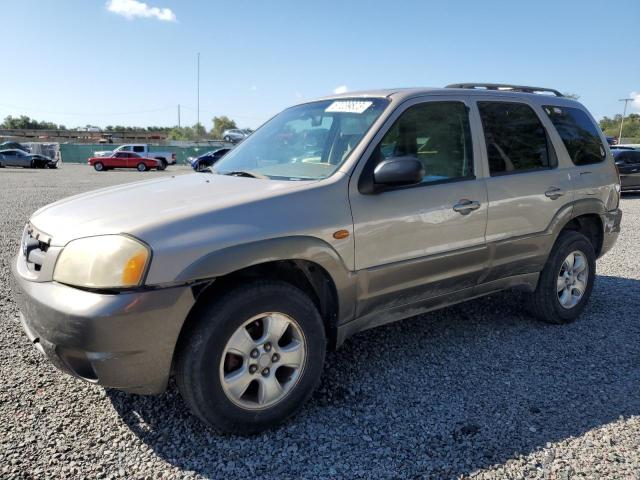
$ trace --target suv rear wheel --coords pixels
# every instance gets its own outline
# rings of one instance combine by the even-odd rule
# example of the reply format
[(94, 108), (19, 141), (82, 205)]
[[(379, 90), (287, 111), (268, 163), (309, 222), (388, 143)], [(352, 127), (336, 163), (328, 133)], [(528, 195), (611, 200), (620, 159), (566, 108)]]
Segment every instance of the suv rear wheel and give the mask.
[(583, 234), (573, 231), (566, 231), (561, 233), (553, 248), (545, 266), (540, 276), (536, 290), (531, 296), (531, 303), (533, 314), (538, 318), (546, 322), (558, 324), (568, 323), (576, 319), (584, 309), (591, 294), (595, 278), (596, 266), (596, 256), (591, 242)]
[(317, 386), (323, 366), (326, 344), (323, 322), (313, 302), (300, 290), (285, 282), (256, 282), (231, 291), (216, 301), (200, 308), (191, 324), (181, 337), (176, 366), (176, 378), (179, 389), (185, 401), (196, 415), (219, 431), (244, 434), (254, 433), (277, 425), (297, 411)]

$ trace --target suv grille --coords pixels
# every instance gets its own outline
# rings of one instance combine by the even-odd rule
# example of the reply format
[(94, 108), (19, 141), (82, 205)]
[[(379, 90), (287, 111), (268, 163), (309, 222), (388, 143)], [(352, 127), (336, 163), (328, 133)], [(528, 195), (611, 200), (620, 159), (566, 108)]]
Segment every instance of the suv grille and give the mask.
[(35, 271), (39, 271), (44, 263), (45, 255), (51, 243), (51, 238), (50, 236), (39, 231), (30, 224), (27, 224), (24, 231), (21, 246), (22, 253), (26, 259), (27, 264), (33, 267)]

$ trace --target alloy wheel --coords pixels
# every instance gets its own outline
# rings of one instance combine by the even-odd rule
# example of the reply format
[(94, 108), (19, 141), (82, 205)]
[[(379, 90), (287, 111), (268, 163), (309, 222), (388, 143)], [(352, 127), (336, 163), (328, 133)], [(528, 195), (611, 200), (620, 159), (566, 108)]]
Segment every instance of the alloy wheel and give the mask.
[(250, 410), (259, 410), (272, 406), (285, 398), (297, 383), (305, 366), (306, 358), (306, 342), (301, 329), (297, 322), (286, 314), (274, 312), (266, 312), (251, 318), (242, 324), (229, 339), (224, 349), (219, 368), (220, 381), (224, 392), (228, 399), (242, 408)]
[(563, 308), (569, 309), (575, 307), (580, 301), (586, 292), (589, 276), (589, 266), (586, 255), (582, 252), (577, 250), (570, 253), (563, 262), (558, 273), (557, 282), (557, 293), (560, 304)]

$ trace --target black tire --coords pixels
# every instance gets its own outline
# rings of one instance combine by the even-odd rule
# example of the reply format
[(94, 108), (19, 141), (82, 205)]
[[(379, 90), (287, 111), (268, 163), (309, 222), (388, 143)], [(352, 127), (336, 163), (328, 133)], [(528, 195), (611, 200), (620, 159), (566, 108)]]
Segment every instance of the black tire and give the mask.
[(136, 169), (141, 172), (147, 171), (147, 167), (145, 163), (141, 162), (137, 164)]
[(158, 159), (158, 163), (157, 168), (158, 171), (162, 171), (166, 169), (168, 165), (165, 159)]
[(231, 141), (231, 140), (229, 136), (226, 136), (222, 139), (226, 142), (230, 143)]
[[(541, 273), (536, 290), (530, 296), (529, 302), (532, 314), (537, 318), (545, 322), (553, 324), (564, 324), (572, 322), (582, 313), (590, 297), (594, 284), (596, 272), (596, 256), (593, 246), (587, 237), (578, 232), (566, 230), (560, 234), (553, 248)], [(570, 308), (566, 308), (562, 306), (559, 298), (557, 286), (558, 276), (564, 261), (570, 253), (576, 251), (582, 252), (587, 260), (588, 270), (587, 282), (585, 291), (576, 305)]]
[[(183, 398), (193, 413), (217, 430), (225, 433), (248, 434), (256, 433), (280, 424), (300, 409), (318, 385), (324, 362), (326, 341), (323, 322), (313, 302), (300, 290), (284, 282), (272, 281), (268, 282), (255, 282), (229, 291), (214, 301), (199, 307), (181, 336), (178, 348), (175, 372), (176, 381)], [(230, 400), (223, 390), (218, 370), (227, 342), (240, 326), (249, 319), (264, 312), (281, 312), (295, 319), (304, 335), (306, 344), (306, 359), (299, 378), (288, 394), (273, 405), (259, 410), (248, 410), (237, 405)]]
[(101, 162), (96, 162), (94, 165), (94, 169), (99, 172), (105, 171), (106, 170), (103, 163)]

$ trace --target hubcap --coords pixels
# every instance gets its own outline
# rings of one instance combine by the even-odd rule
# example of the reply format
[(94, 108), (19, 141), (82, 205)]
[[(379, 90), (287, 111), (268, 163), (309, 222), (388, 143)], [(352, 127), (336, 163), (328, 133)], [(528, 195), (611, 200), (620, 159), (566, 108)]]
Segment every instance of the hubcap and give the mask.
[(580, 251), (572, 251), (566, 258), (562, 264), (559, 271), (557, 281), (557, 295), (561, 306), (567, 309), (572, 308), (578, 304), (586, 291), (589, 277), (589, 266), (585, 254)]
[(226, 344), (219, 367), (220, 380), (224, 393), (234, 404), (249, 410), (258, 410), (272, 406), (286, 397), (298, 381), (304, 368), (306, 360), (306, 342), (300, 326), (294, 319), (282, 313), (268, 312), (252, 317), (236, 330)]

